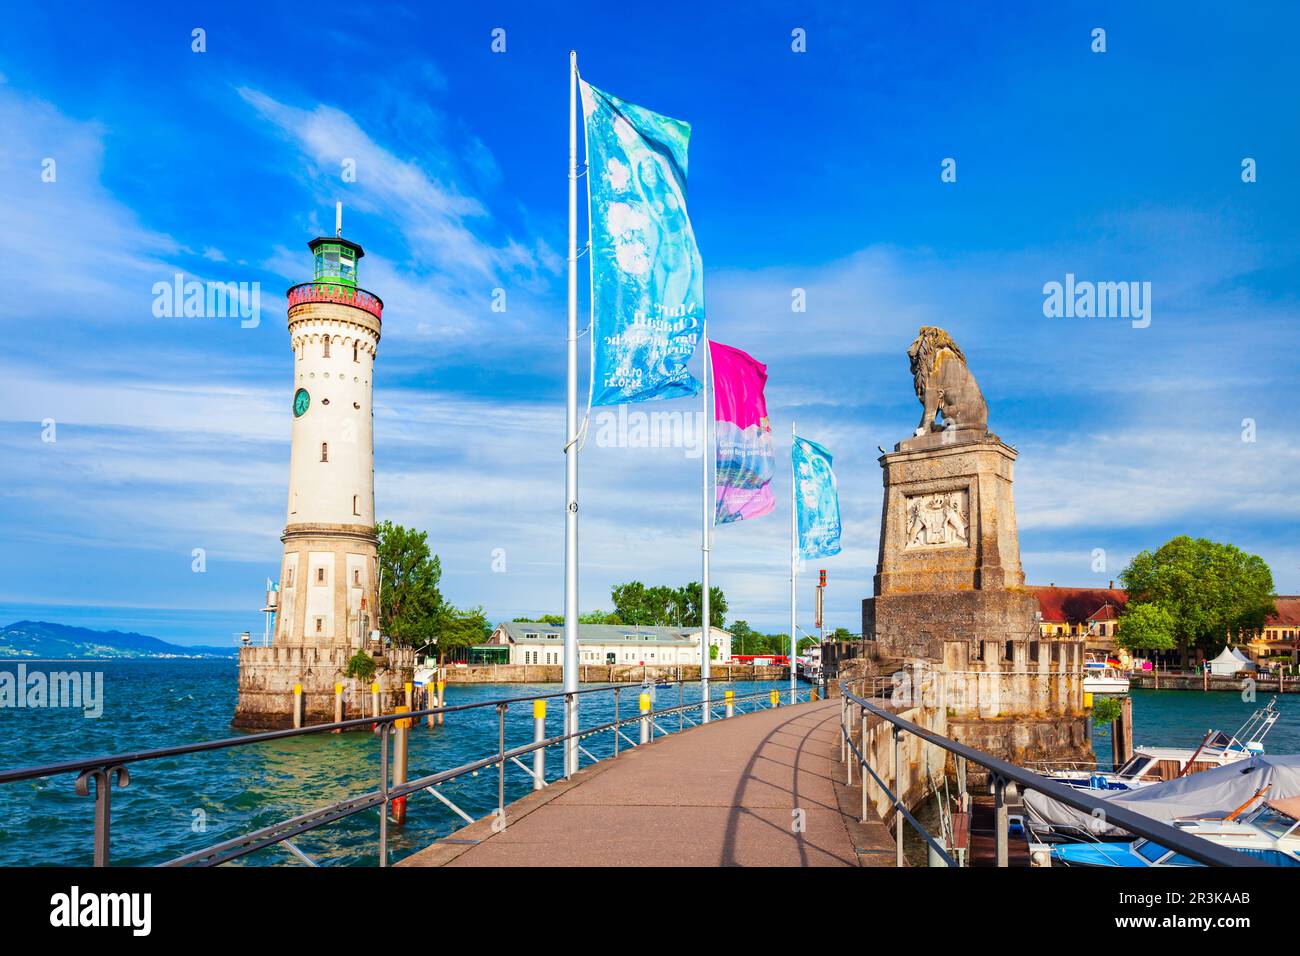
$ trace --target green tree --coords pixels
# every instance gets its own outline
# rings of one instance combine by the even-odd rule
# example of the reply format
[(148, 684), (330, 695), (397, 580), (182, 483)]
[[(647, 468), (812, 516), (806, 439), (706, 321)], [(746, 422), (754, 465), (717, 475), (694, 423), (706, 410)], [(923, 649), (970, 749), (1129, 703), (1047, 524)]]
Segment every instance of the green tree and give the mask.
[(757, 647), (757, 638), (762, 637), (750, 627), (745, 620), (735, 620), (730, 626), (730, 630), (733, 639), (732, 644), (733, 653), (743, 655), (755, 653), (752, 648)]
[(1170, 540), (1153, 553), (1146, 550), (1135, 556), (1121, 574), (1121, 581), (1129, 592), (1130, 600), (1161, 605), (1173, 616), (1175, 641), (1186, 667), (1193, 647), (1210, 648), (1260, 628), (1266, 616), (1274, 610), (1272, 575), (1263, 559), (1230, 545), (1181, 535)]
[(1154, 603), (1130, 602), (1119, 621), (1115, 640), (1117, 645), (1130, 651), (1149, 650), (1171, 650), (1176, 647), (1175, 622), (1174, 615), (1161, 605)]
[[(678, 600), (683, 606), (683, 616), (679, 626), (688, 627), (700, 627), (702, 608), (702, 586), (700, 582), (691, 582), (680, 590)], [(710, 627), (723, 628), (725, 623), (725, 616), (728, 609), (727, 601), (721, 588), (710, 586)]]
[(563, 626), (565, 622), (563, 615), (548, 614), (544, 615), (531, 617), (516, 617), (511, 621), (517, 623), (541, 623), (553, 626)]
[(619, 615), (615, 612), (606, 612), (602, 610), (595, 610), (579, 615), (579, 624), (614, 625), (619, 625), (623, 623)]
[(463, 610), (446, 605), (438, 619), (436, 648), (439, 664), (444, 663), (451, 651), (482, 643), (491, 635), (492, 629), (488, 623), (481, 607)]
[[(614, 586), (611, 590), (611, 598), (618, 623), (639, 626), (700, 627), (702, 589), (699, 582), (693, 582), (683, 587), (675, 588), (664, 586), (646, 587), (642, 582), (634, 581)], [(711, 587), (710, 624), (715, 627), (723, 628), (727, 607), (725, 595), (720, 588)]]
[(857, 636), (848, 631), (846, 627), (838, 627), (826, 638), (830, 641), (841, 642), (846, 642), (856, 640)]
[(396, 644), (419, 647), (432, 639), (436, 632), (443, 609), (443, 599), (438, 587), (441, 575), (440, 560), (430, 552), (426, 532), (409, 529), (386, 520), (376, 526), (378, 541), (378, 557), (381, 579), (379, 624), (381, 631)]

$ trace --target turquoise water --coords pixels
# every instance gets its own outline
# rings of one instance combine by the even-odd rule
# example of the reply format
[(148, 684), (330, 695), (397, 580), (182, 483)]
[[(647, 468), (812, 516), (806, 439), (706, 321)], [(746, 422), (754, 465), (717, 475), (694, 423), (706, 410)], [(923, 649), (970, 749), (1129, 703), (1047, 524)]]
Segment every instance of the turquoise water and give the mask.
[[(328, 803), (378, 789), (379, 741), (371, 732), (316, 735), (130, 765), (130, 786), (112, 791), (111, 857), (115, 864), (155, 864)], [(28, 664), (28, 669), (101, 671), (104, 683), (104, 710), (98, 719), (67, 709), (0, 709), (0, 767), (8, 769), (235, 736), (229, 724), (236, 702), (237, 667), (233, 661), (133, 661)], [(75, 795), (73, 774), (0, 785), (0, 865), (91, 864), (94, 798)], [(410, 777), (422, 776), (495, 753), (499, 728), (495, 707), (447, 715), (441, 728), (413, 728), (409, 749)], [(371, 810), (302, 835), (293, 842), (321, 865), (375, 865), (378, 861), (378, 811)], [(389, 860), (395, 861), (464, 825), (460, 818), (427, 793), (410, 797), (405, 827), (389, 827)], [(497, 806), (496, 770), (446, 783), (440, 791), (476, 819)], [(448, 685), (448, 705), (556, 692), (558, 685)], [(532, 705), (526, 700), (507, 709), (507, 748), (533, 740)], [(613, 719), (613, 693), (583, 695), (580, 720), (587, 725)], [(531, 778), (513, 764), (506, 765), (507, 803), (531, 790)], [(297, 864), (285, 849), (267, 848), (240, 861), (252, 865)], [(719, 686), (742, 694), (775, 687), (788, 688), (788, 682), (739, 682)], [(613, 753), (612, 735), (606, 733), (582, 742), (598, 758)], [(562, 734), (561, 700), (548, 701), (547, 735)], [(561, 751), (557, 746), (547, 750), (547, 779), (561, 776)], [(621, 717), (635, 713), (637, 690), (621, 691)], [(677, 703), (677, 689), (660, 687), (656, 708)], [(686, 686), (686, 700), (698, 700), (698, 687)], [(666, 731), (677, 728), (676, 716), (661, 722)], [(0, 670), (15, 671), (16, 664), (4, 662)]]
[[(328, 803), (377, 788), (379, 770), (378, 739), (370, 733), (318, 735), (132, 765), (130, 787), (113, 792), (112, 859), (117, 864), (155, 864)], [(69, 709), (0, 709), (0, 766), (6, 769), (233, 736), (228, 723), (235, 707), (237, 670), (233, 661), (134, 661), (29, 664), (29, 669), (101, 671), (104, 679), (104, 713), (93, 720)], [(0, 785), (0, 865), (39, 864), (90, 865), (94, 799), (75, 795), (73, 774)], [(1134, 690), (1135, 742), (1195, 746), (1210, 726), (1233, 732), (1260, 704), (1243, 702), (1237, 694)], [(411, 733), (411, 776), (444, 770), (496, 752), (498, 728), (494, 708), (449, 715), (441, 728), (416, 727)], [(378, 860), (378, 813), (371, 810), (296, 838), (296, 844), (323, 865), (374, 865)], [(407, 825), (389, 828), (391, 862), (460, 827), (461, 819), (423, 792), (409, 799)], [(491, 771), (443, 785), (442, 792), (475, 818), (487, 814), (496, 806), (496, 773)], [(555, 691), (556, 685), (449, 685), (448, 704), (460, 704)], [(1300, 696), (1281, 697), (1283, 716), (1265, 743), (1271, 753), (1300, 753)], [(523, 702), (507, 710), (507, 747), (532, 741), (532, 704)], [(581, 715), (585, 725), (612, 719), (612, 693), (584, 696)], [(286, 850), (269, 847), (240, 861), (252, 865), (297, 865)], [(532, 786), (523, 770), (507, 766), (507, 801), (523, 796)], [(738, 682), (724, 686), (740, 694), (789, 685), (783, 682)], [(582, 742), (599, 757), (613, 751), (609, 733)], [(548, 734), (560, 734), (562, 722), (558, 700), (549, 702)], [(1110, 737), (1098, 734), (1093, 743), (1102, 762), (1110, 762)], [(561, 761), (558, 747), (548, 750), (548, 778), (559, 777)], [(675, 704), (677, 689), (660, 688), (657, 707)], [(624, 690), (621, 703), (625, 716), (635, 707), (636, 691)], [(687, 686), (687, 700), (697, 699), (698, 688)]]
[[(1237, 731), (1256, 709), (1265, 706), (1274, 694), (1258, 692), (1254, 702), (1244, 701), (1239, 693), (1135, 689), (1131, 691), (1134, 715), (1133, 745), (1188, 747), (1193, 748), (1200, 744), (1208, 730), (1213, 729), (1231, 733)], [(1266, 752), (1276, 754), (1300, 754), (1300, 695), (1279, 695), (1277, 706), (1282, 715), (1264, 741)], [(1102, 764), (1109, 766), (1113, 759), (1112, 742), (1109, 733), (1094, 731), (1093, 750)]]

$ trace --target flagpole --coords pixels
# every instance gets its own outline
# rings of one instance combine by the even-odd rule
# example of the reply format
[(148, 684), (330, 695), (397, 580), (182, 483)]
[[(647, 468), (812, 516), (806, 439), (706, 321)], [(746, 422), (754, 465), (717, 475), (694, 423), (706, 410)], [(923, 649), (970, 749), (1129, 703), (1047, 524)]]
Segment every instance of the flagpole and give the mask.
[(797, 678), (797, 613), (796, 615), (798, 552), (797, 500), (797, 478), (794, 460), (794, 444), (797, 439), (794, 421), (792, 419), (792, 444), (791, 465), (792, 469), (791, 492), (791, 537), (790, 608), (790, 701), (792, 705), (796, 702)]
[(564, 752), (564, 773), (567, 778), (578, 770), (578, 667), (578, 511), (577, 490), (578, 468), (577, 373), (577, 84), (578, 78), (576, 52), (571, 50), (569, 58), (570, 113), (569, 118), (568, 267), (566, 430), (565, 460), (566, 472), (565, 508), (565, 565), (563, 687), (565, 693), (564, 726), (566, 737)]
[(707, 331), (707, 318), (704, 318), (702, 336), (704, 349), (703, 360), (703, 407), (704, 451), (702, 455), (702, 523), (701, 531), (702, 553), (701, 649), (700, 679), (703, 706), (701, 712), (702, 723), (710, 720), (710, 664), (711, 630), (710, 555), (710, 537), (712, 513), (710, 489), (708, 425), (711, 414), (709, 398), (711, 356)]

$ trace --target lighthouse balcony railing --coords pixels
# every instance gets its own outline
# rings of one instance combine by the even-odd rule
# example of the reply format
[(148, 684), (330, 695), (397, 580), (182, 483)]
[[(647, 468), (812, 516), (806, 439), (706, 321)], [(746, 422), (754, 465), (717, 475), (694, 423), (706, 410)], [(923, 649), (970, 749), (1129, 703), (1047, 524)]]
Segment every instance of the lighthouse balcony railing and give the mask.
[(335, 303), (353, 306), (382, 319), (383, 302), (379, 297), (368, 291), (339, 283), (322, 280), (295, 285), (287, 291), (288, 304), (290, 308), (296, 305), (307, 303)]

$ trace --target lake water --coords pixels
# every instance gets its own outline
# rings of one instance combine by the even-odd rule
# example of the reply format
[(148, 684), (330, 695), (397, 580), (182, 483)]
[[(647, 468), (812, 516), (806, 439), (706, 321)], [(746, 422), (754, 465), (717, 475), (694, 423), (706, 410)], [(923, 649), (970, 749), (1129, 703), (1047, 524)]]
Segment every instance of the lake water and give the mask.
[[(323, 734), (131, 765), (131, 786), (112, 792), (112, 861), (117, 864), (154, 864), (378, 786), (379, 744), (374, 734), (356, 732), (339, 735)], [(30, 669), (94, 671), (104, 674), (104, 714), (92, 720), (71, 709), (0, 709), (0, 766), (7, 769), (234, 736), (228, 724), (235, 707), (237, 670), (234, 661), (130, 661), (108, 662), (28, 663)], [(0, 865), (91, 864), (94, 798), (75, 795), (73, 774), (0, 785)], [(1236, 694), (1134, 690), (1135, 742), (1195, 746), (1209, 727), (1235, 731), (1256, 706)], [(412, 777), (447, 769), (496, 752), (498, 727), (494, 708), (450, 714), (440, 728), (417, 727), (411, 732), (410, 763)], [(323, 865), (374, 865), (378, 860), (378, 813), (370, 810), (298, 837), (294, 843)], [(421, 793), (410, 798), (406, 826), (389, 828), (390, 861), (394, 861), (459, 828), (463, 821), (430, 795)], [(496, 807), (495, 770), (445, 783), (441, 791), (475, 818)], [(448, 685), (449, 705), (556, 691), (557, 685)], [(1271, 753), (1300, 753), (1300, 696), (1281, 698), (1283, 716), (1266, 742)], [(525, 701), (507, 710), (507, 747), (532, 741), (532, 706)], [(583, 697), (583, 725), (613, 719), (612, 693)], [(270, 847), (240, 861), (252, 865), (297, 865), (286, 850)], [(508, 765), (506, 802), (526, 794), (532, 783), (521, 769)], [(738, 682), (715, 688), (745, 693), (789, 686), (786, 682)], [(613, 751), (610, 733), (584, 740), (582, 745), (601, 758)], [(561, 702), (552, 699), (548, 708), (548, 734), (562, 733)], [(548, 778), (561, 775), (560, 748), (548, 749)], [(634, 712), (637, 692), (627, 689), (620, 694), (624, 716)], [(1097, 735), (1096, 748), (1103, 762), (1110, 762), (1110, 738)], [(659, 708), (676, 703), (677, 689), (659, 688)], [(698, 699), (698, 687), (686, 687), (686, 700)], [(14, 671), (17, 665), (5, 661), (0, 669)]]

